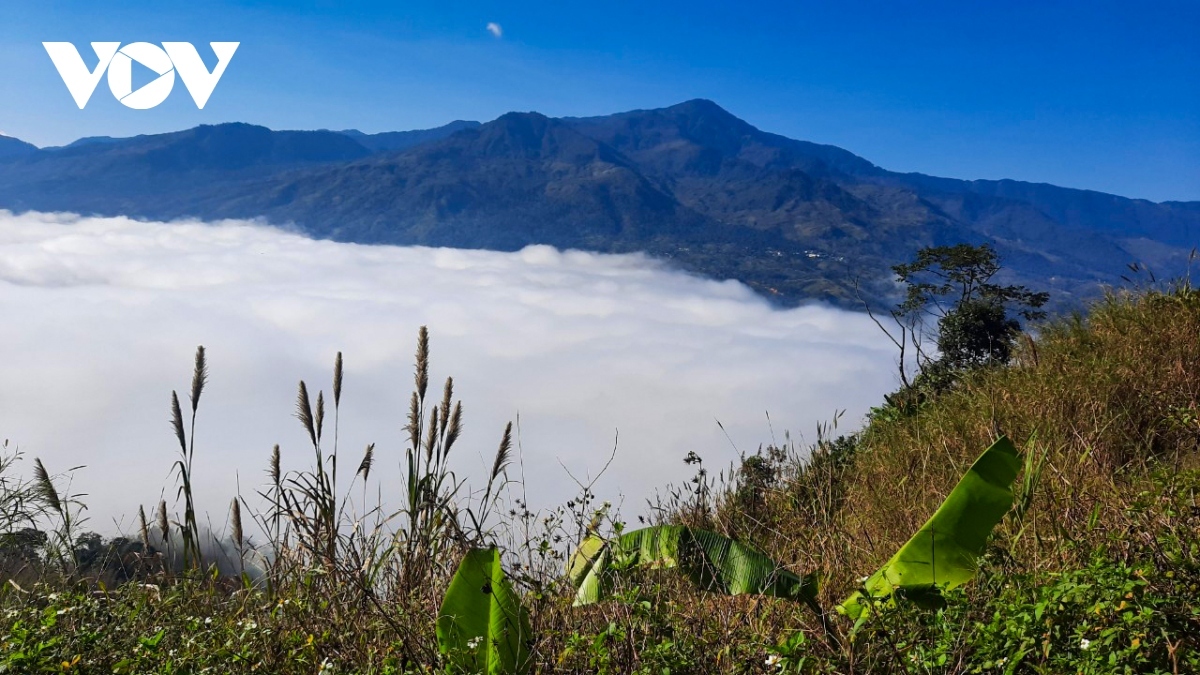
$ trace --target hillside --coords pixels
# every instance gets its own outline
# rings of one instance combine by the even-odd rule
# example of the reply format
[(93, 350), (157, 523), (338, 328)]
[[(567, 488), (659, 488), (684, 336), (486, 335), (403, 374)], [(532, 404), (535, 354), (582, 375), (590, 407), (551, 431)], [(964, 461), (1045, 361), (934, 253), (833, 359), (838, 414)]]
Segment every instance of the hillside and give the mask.
[(0, 135), (0, 161), (9, 160), (27, 156), (37, 152), (37, 147), (14, 138)]
[[(504, 570), (467, 586), (526, 607), (519, 643), (505, 632), (517, 610), (495, 617), (495, 640), (529, 653), (528, 672), (749, 673), (1187, 673), (1200, 669), (1200, 614), (1195, 607), (1200, 562), (1200, 294), (1185, 285), (1172, 290), (1108, 296), (1085, 313), (1042, 326), (1039, 337), (1025, 339), (1013, 363), (976, 371), (953, 389), (908, 410), (881, 404), (861, 433), (840, 437), (825, 425), (813, 447), (771, 442), (726, 471), (708, 472), (700, 447), (685, 460), (695, 475), (663, 490), (648, 519), (712, 531), (742, 542), (742, 566), (765, 554), (780, 565), (771, 574), (820, 579), (815, 609), (775, 591), (730, 596), (718, 583), (705, 593), (694, 586), (724, 574), (708, 568), (689, 583), (684, 549), (646, 545), (641, 554), (670, 564), (614, 568), (606, 600), (577, 608), (578, 562), (564, 575), (565, 555), (588, 534), (615, 535), (645, 526), (583, 486), (577, 499), (547, 512), (527, 512), (521, 485), (483, 530), (473, 519), (489, 509), (489, 496), (459, 494), (443, 462), (458, 434), (433, 414), (425, 431), (419, 415), (409, 422), (414, 439), (431, 438), (414, 480), (441, 485), (390, 526), (380, 516), (334, 516), (344, 528), (321, 529), (343, 506), (319, 458), (312, 469), (281, 474), (274, 464), (263, 511), (233, 509), (224, 554), (211, 547), (204, 554), (213, 571), (186, 571), (187, 523), (141, 518), (140, 534), (105, 542), (95, 535), (74, 535), (64, 514), (79, 514), (81, 496), (58, 493), (50, 476), (27, 484), (0, 460), (0, 504), (10, 524), (22, 522), (20, 495), (47, 509), (46, 530), (0, 530), (0, 610), (0, 671), (147, 672), (410, 673), (438, 671), (461, 657), (437, 650), (453, 627), (476, 631), (475, 617), (445, 614), (455, 569), (469, 547), (498, 541)], [(878, 606), (857, 623), (831, 611), (933, 514), (972, 461), (1000, 434), (1008, 434), (1021, 454), (1012, 493), (967, 585), (932, 596), (915, 592)], [(321, 424), (302, 395), (297, 414), (318, 447)], [(423, 331), (417, 357), (417, 391), (424, 392), (426, 343)], [(243, 538), (243, 521), (267, 524), (266, 539)], [(417, 393), (414, 406), (451, 409), (450, 393), (442, 405)], [(508, 445), (501, 444), (494, 466), (503, 468)], [(499, 665), (493, 672), (527, 672)]]
[(755, 128), (709, 101), (695, 100), (658, 110), (639, 110), (601, 117), (552, 119), (535, 113), (510, 113), (485, 124), (457, 122), (432, 130), (367, 135), (356, 131), (285, 132), (232, 123), (155, 136), (90, 141), (56, 149), (0, 148), (0, 208), (126, 215), (155, 219), (263, 217), (278, 224), (294, 224), (316, 236), (363, 243), (418, 244), (508, 250), (539, 243), (606, 252), (645, 251), (711, 277), (740, 279), (766, 295), (789, 304), (817, 298), (856, 307), (854, 284), (860, 278), (870, 298), (890, 293), (886, 270), (925, 245), (992, 242), (1004, 259), (1012, 281), (1047, 290), (1064, 306), (1097, 294), (1099, 284), (1117, 284), (1130, 263), (1147, 264), (1160, 278), (1182, 273), (1200, 232), (1200, 203), (1155, 203), (1093, 192), (1011, 181), (968, 181), (890, 172), (843, 149), (781, 137)]

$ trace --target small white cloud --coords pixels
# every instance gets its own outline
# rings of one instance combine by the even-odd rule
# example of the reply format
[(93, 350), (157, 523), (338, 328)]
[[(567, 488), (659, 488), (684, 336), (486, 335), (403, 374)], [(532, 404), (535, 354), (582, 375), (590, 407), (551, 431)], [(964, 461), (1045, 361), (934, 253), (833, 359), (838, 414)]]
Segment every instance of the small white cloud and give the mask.
[(486, 26), (486, 30), (492, 34), (495, 38), (501, 38), (503, 34), (503, 30), (501, 26), (497, 23), (493, 22), (489, 22)]

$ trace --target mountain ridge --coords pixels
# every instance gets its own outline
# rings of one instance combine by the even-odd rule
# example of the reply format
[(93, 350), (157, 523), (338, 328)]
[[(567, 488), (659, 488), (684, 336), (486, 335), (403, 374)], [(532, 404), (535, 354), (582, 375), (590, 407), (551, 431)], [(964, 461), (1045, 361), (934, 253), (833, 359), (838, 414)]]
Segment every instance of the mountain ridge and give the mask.
[(1148, 264), (1162, 276), (1182, 268), (1200, 230), (1200, 202), (1150, 202), (1085, 190), (1011, 180), (971, 181), (889, 171), (843, 149), (762, 131), (708, 100), (696, 99), (668, 107), (589, 117), (550, 118), (535, 112), (506, 114), (485, 124), (459, 121), (433, 129), (386, 133), (277, 131), (239, 123), (198, 127), (176, 133), (88, 142), (55, 149), (21, 149), (6, 157), (0, 145), (0, 208), (73, 211), (163, 219), (259, 217), (295, 225), (314, 236), (364, 243), (419, 244), (509, 250), (535, 243), (606, 252), (646, 251), (704, 275), (741, 280), (787, 305), (813, 298), (853, 306), (860, 292), (876, 299), (889, 293), (888, 268), (923, 245), (992, 242), (1006, 259), (1009, 279), (1047, 289), (1068, 300), (1095, 292), (1096, 283), (1118, 283), (1129, 262)]

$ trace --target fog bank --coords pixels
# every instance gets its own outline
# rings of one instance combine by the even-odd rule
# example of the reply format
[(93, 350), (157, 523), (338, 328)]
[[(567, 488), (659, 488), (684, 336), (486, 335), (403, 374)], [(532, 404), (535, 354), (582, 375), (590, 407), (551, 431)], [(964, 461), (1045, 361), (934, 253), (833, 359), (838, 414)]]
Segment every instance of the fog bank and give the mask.
[(199, 506), (219, 525), (238, 486), (249, 497), (263, 483), (271, 445), (281, 443), (285, 469), (300, 469), (311, 462), (306, 435), (293, 416), (297, 380), (328, 393), (334, 354), (346, 355), (339, 439), (346, 465), (357, 466), (364, 445), (374, 442), (384, 499), (400, 500), (398, 475), (417, 328), (428, 324), (432, 347), (431, 379), (437, 387), (452, 374), (465, 409), (465, 429), (456, 451), (459, 472), (479, 484), (506, 422), (520, 416), (524, 466), (530, 500), (543, 505), (568, 498), (574, 488), (559, 462), (580, 477), (600, 470), (620, 432), (616, 459), (596, 490), (614, 502), (623, 494), (627, 515), (638, 511), (655, 488), (690, 475), (681, 459), (691, 450), (718, 468), (746, 453), (789, 430), (811, 436), (817, 422), (844, 408), (850, 427), (895, 384), (893, 352), (867, 316), (818, 305), (785, 310), (773, 308), (742, 284), (698, 279), (640, 255), (605, 255), (531, 247), (516, 253), (346, 244), (320, 241), (251, 223), (160, 223), (54, 214), (0, 213), (0, 436), (44, 461), (52, 473), (80, 464), (73, 488), (86, 493), (93, 529), (112, 532), (119, 521), (127, 529), (138, 507), (176, 494), (169, 473), (177, 448), (169, 423), (169, 396), (174, 388), (186, 399), (196, 345), (207, 348), (211, 372), (197, 422), (195, 472)]

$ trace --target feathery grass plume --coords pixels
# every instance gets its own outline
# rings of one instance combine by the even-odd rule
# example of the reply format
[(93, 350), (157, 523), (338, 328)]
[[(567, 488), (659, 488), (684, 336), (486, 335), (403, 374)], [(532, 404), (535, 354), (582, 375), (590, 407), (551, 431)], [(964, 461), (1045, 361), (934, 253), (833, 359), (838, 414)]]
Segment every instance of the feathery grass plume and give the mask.
[(160, 500), (157, 516), (157, 523), (164, 543), (169, 542), (170, 528), (170, 524), (167, 512), (167, 506), (165, 500)]
[(271, 565), (273, 567), (278, 563), (281, 545), (280, 540), (280, 525), (283, 514), (283, 506), (284, 498), (282, 484), (282, 476), (280, 464), (280, 444), (274, 444), (272, 451), (268, 471), (273, 487), (269, 492), (269, 498), (272, 502), (273, 508), (265, 519), (260, 520), (269, 537), (274, 555)]
[(340, 399), (342, 387), (343, 373), (343, 353), (339, 351), (336, 356), (335, 361), (333, 381), (333, 391), (335, 408), (340, 406)]
[(53, 534), (54, 544), (51, 550), (65, 570), (73, 574), (77, 568), (77, 560), (75, 554), (75, 524), (71, 508), (73, 503), (80, 508), (87, 508), (72, 499), (80, 495), (72, 495), (68, 492), (60, 495), (54, 485), (50, 475), (39, 458), (35, 458), (34, 488), (39, 497), (58, 515), (61, 522)]
[(150, 542), (149, 529), (143, 505), (139, 505), (139, 519), (140, 533), (143, 546), (143, 552), (148, 554), (150, 550)]
[(235, 497), (232, 501), (231, 508), (231, 519), (232, 539), (240, 551), (243, 545), (243, 531), (240, 504), (239, 500)]
[(455, 403), (445, 430), (444, 447), (447, 454), (461, 432), (461, 424), (462, 406), (461, 401)]
[(371, 443), (366, 449), (362, 460), (356, 473), (361, 474), (364, 482), (366, 481), (373, 464), (373, 459), (375, 444)]
[(435, 407), (430, 412), (430, 417), (429, 426), (426, 433), (425, 447), (426, 461), (432, 461), (433, 453), (438, 438), (439, 420), (439, 409)]
[(428, 331), (426, 326), (421, 326), (419, 330), (418, 343), (416, 354), (416, 360), (415, 381), (417, 394), (422, 401), (425, 397), (428, 383), (428, 368), (429, 348)]
[(316, 403), (314, 420), (315, 424), (316, 437), (318, 441), (321, 439), (323, 426), (324, 414), (324, 407), (323, 391), (319, 391)]
[(39, 494), (48, 505), (57, 513), (61, 516), (64, 515), (64, 507), (49, 475), (40, 458), (35, 458), (35, 468), (34, 472), (37, 490)]
[(179, 484), (176, 496), (184, 498), (184, 515), (180, 532), (183, 542), (185, 567), (194, 562), (198, 566), (202, 560), (199, 550), (199, 528), (195, 513), (195, 507), (192, 483), (192, 462), (195, 444), (195, 428), (199, 399), (207, 379), (207, 368), (202, 345), (197, 351), (191, 393), (192, 413), (190, 421), (190, 433), (185, 434), (181, 409), (177, 393), (172, 390), (172, 423), (180, 446), (181, 454), (174, 464), (174, 469), (177, 473)]
[(317, 445), (317, 438), (312, 409), (306, 385), (304, 381), (300, 381), (296, 407), (296, 416), (301, 422), (307, 432), (314, 447)]
[(275, 444), (272, 451), (269, 470), (269, 474), (273, 484), (277, 489), (281, 484), (280, 455), (280, 446)]
[(172, 418), (171, 422), (177, 438), (180, 444), (181, 450), (185, 455), (187, 451), (186, 436), (181, 409), (177, 394), (173, 389), (172, 394), (171, 406)]
[(202, 346), (198, 346), (195, 357), (195, 364), (191, 392), (191, 403), (193, 414), (197, 411), (199, 400), (208, 377), (208, 373), (205, 355), (205, 348)]
[(330, 457), (331, 465), (331, 487), (333, 492), (337, 492), (337, 479), (339, 440), (340, 406), (340, 400), (343, 376), (343, 355), (339, 350), (335, 358), (333, 381), (334, 409), (334, 428), (333, 451)]
[(411, 448), (417, 448), (420, 444), (420, 404), (418, 395), (415, 391), (411, 396), (408, 417), (408, 423), (406, 428), (409, 438)]
[(495, 457), (489, 481), (494, 481), (504, 469), (510, 461), (512, 423), (508, 422), (504, 431), (501, 442)]
[[(444, 426), (447, 421), (448, 422), (451, 411), (451, 401), (453, 394), (453, 381), (452, 377), (448, 377), (444, 386), (443, 396), (440, 408), (441, 409), (440, 416)], [(443, 426), (443, 435), (447, 428)]]
[(504, 470), (510, 461), (511, 449), (511, 443), (512, 423), (508, 422), (504, 431), (494, 460), (493, 465), (488, 481), (483, 503), (485, 510), (489, 504), (495, 482)]

